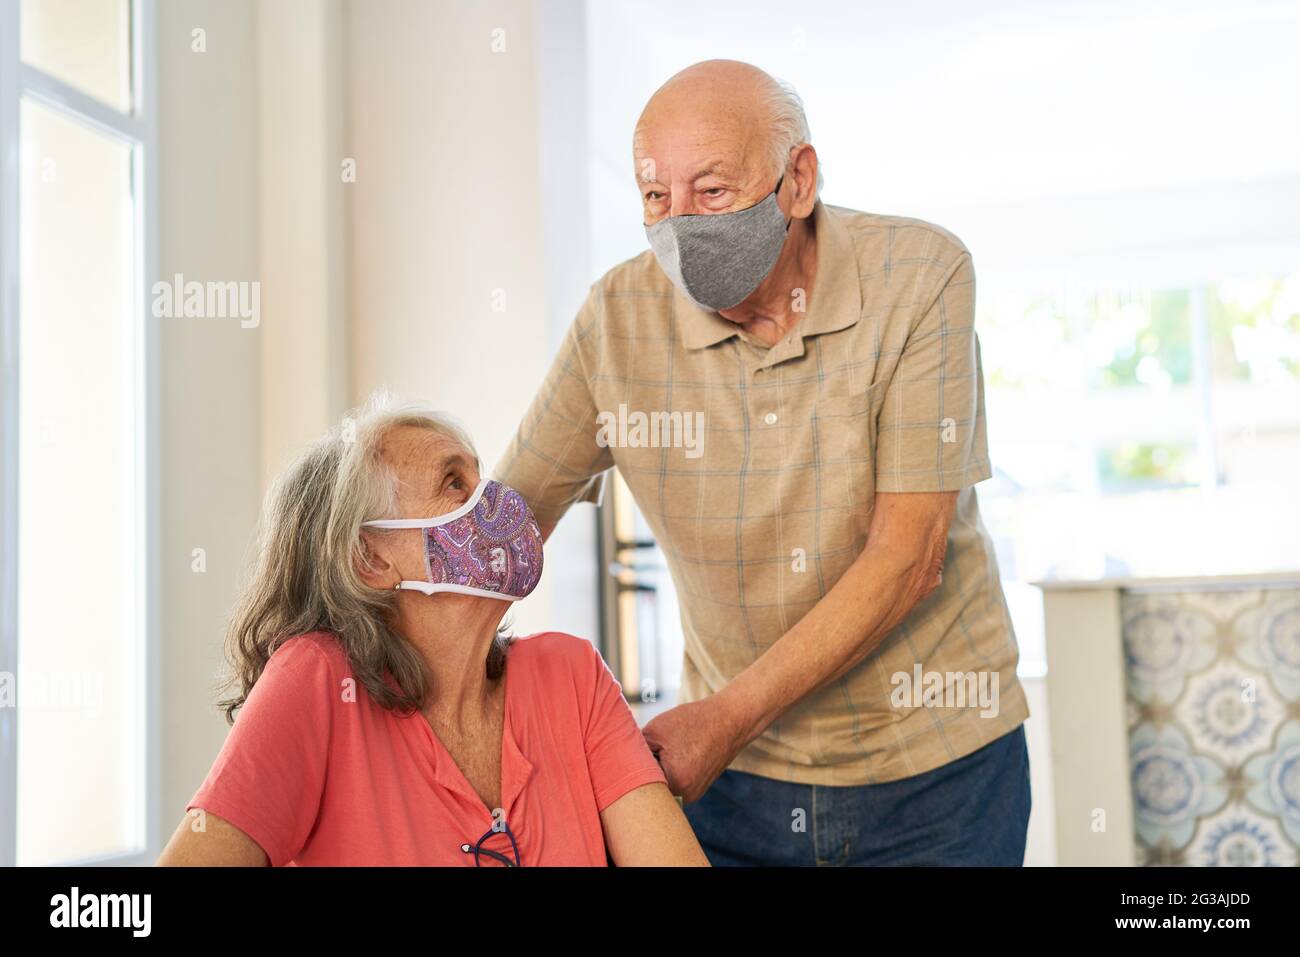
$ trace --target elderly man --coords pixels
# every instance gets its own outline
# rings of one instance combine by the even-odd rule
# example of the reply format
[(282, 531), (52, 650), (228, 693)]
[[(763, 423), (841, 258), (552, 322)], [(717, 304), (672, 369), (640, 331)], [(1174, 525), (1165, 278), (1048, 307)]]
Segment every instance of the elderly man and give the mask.
[[(681, 604), (685, 649), (679, 702), (643, 729), (710, 860), (716, 865), (958, 864), (1021, 865), (1031, 799), (1023, 724), (1030, 712), (1016, 673), (1018, 653), (990, 538), (982, 525), (973, 484), (989, 477), (979, 347), (973, 324), (974, 276), (970, 253), (952, 233), (920, 220), (831, 207), (820, 202), (818, 160), (797, 95), (752, 65), (706, 60), (670, 78), (649, 100), (634, 131), (634, 162), (650, 250), (611, 269), (592, 289), (495, 475), (525, 493), (546, 535), (574, 501), (598, 501), (605, 471), (616, 464), (665, 554)], [(598, 421), (622, 406), (633, 412), (702, 416), (704, 442), (690, 453), (655, 442), (615, 442)]]

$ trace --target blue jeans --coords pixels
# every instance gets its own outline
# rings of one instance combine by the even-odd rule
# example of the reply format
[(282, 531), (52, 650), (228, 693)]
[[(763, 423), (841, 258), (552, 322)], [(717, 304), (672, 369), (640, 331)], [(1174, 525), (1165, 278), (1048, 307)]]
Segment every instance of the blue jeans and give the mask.
[(724, 771), (702, 798), (682, 808), (713, 866), (1022, 866), (1031, 801), (1028, 754), (1023, 725), (974, 752), (937, 769), (897, 781), (855, 786), (803, 785), (732, 770)]

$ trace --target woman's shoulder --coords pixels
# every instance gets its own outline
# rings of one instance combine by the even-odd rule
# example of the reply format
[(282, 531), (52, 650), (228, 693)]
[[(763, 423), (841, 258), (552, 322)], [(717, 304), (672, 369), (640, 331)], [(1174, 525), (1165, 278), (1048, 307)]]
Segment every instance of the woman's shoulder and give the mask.
[(557, 631), (546, 631), (523, 636), (514, 636), (508, 657), (516, 659), (531, 672), (550, 678), (568, 677), (576, 673), (581, 673), (592, 666), (594, 658), (600, 658), (599, 654), (592, 642), (569, 633)]
[(572, 656), (581, 657), (595, 651), (594, 645), (588, 640), (569, 633), (558, 631), (544, 631), (526, 635), (514, 636), (512, 640), (512, 648), (526, 649), (525, 654), (551, 657), (562, 656)]
[[(335, 692), (342, 680), (349, 676), (345, 657), (336, 637), (326, 633), (315, 632), (289, 636), (277, 644), (249, 691), (237, 717), (236, 726), (242, 721), (245, 730), (254, 726), (265, 728), (280, 720), (294, 724), (326, 717), (332, 703), (341, 697)], [(249, 714), (260, 714), (262, 718), (250, 719)]]
[(327, 631), (316, 631), (287, 637), (277, 646), (269, 658), (270, 663), (296, 670), (322, 669), (332, 672), (347, 668), (347, 656), (337, 635)]

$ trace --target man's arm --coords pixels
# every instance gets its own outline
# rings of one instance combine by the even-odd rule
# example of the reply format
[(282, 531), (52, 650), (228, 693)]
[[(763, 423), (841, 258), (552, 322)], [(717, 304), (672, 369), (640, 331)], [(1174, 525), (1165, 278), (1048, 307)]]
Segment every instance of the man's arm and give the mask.
[(759, 736), (772, 722), (797, 701), (856, 666), (940, 584), (947, 539), (958, 491), (927, 493), (877, 493), (866, 547), (825, 596), (794, 626), (753, 663), (719, 692), (741, 726), (740, 748)]
[(800, 698), (855, 667), (938, 586), (959, 490), (991, 475), (983, 413), (983, 387), (974, 317), (975, 274), (972, 259), (963, 245), (949, 243), (939, 256), (938, 279), (919, 306), (919, 317), (910, 331), (882, 404), (876, 463), (877, 489), (866, 547), (817, 605), (720, 693), (733, 709), (742, 729), (743, 747)]
[(591, 388), (591, 370), (599, 364), (598, 346), (603, 308), (599, 284), (593, 286), (562, 342), (543, 381), (491, 476), (520, 492), (529, 503), (545, 540), (571, 505), (580, 501), (598, 502), (603, 486), (603, 474), (614, 465), (611, 449), (598, 442), (598, 414)]
[(958, 491), (877, 494), (866, 548), (820, 601), (805, 616), (719, 692), (697, 701), (681, 704), (656, 716), (642, 729), (647, 742), (660, 759), (671, 790), (687, 803), (698, 800), (738, 753), (794, 703), (859, 664), (939, 583)]

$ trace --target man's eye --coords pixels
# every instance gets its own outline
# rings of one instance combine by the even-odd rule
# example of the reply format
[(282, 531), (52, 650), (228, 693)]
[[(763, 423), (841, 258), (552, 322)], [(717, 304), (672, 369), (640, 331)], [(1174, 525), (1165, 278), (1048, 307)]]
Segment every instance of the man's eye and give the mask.
[(707, 194), (715, 197), (719, 195), (726, 190), (720, 187), (715, 187), (713, 188), (709, 188), (703, 191)]

